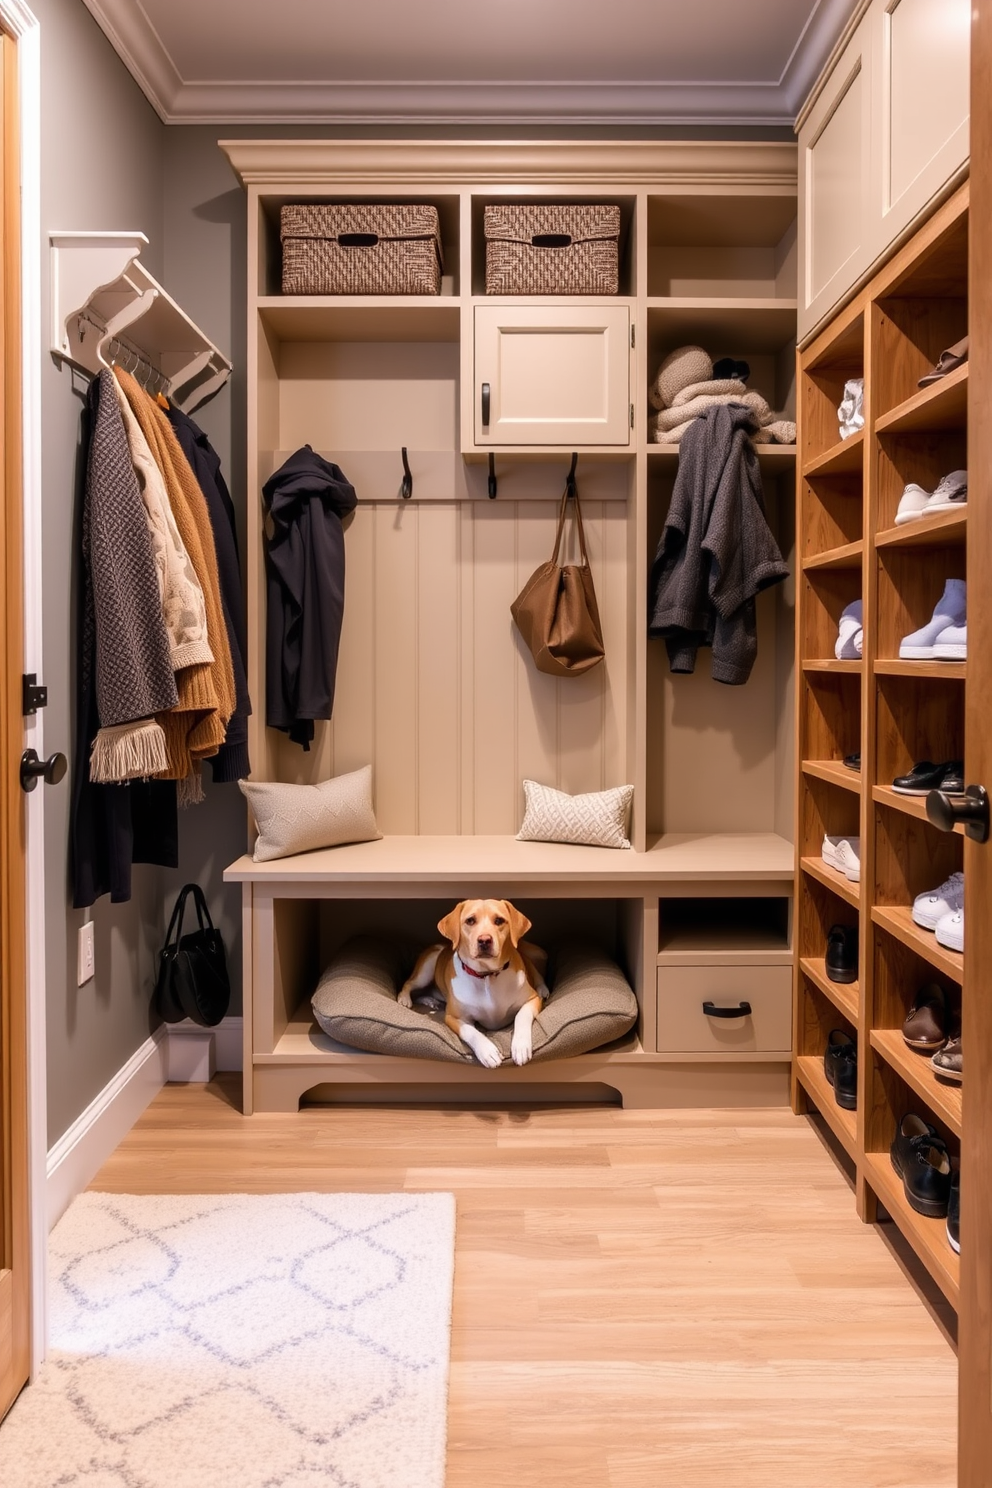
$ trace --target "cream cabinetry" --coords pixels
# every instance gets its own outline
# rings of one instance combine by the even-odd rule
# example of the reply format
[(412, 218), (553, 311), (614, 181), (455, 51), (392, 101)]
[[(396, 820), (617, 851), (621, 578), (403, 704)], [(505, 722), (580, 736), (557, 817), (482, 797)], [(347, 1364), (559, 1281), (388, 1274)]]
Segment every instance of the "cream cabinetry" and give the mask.
[(630, 311), (627, 305), (590, 306), (579, 302), (549, 306), (476, 306), (474, 313), (474, 414), (472, 436), (477, 445), (627, 445), (631, 442), (634, 411), (630, 396)]
[(806, 338), (919, 222), (935, 200), (955, 183), (967, 165), (969, 148), (969, 0), (871, 0), (846, 45), (819, 84), (799, 121), (800, 217), (799, 336)]

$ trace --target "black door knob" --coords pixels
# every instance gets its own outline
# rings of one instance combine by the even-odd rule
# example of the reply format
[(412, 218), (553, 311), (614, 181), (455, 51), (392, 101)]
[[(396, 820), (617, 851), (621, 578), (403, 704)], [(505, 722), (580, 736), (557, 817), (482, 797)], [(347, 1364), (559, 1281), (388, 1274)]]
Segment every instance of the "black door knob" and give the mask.
[(931, 823), (942, 830), (950, 832), (959, 822), (963, 825), (965, 833), (971, 838), (981, 843), (988, 841), (990, 829), (989, 797), (984, 787), (979, 785), (968, 785), (963, 797), (952, 797), (941, 791), (929, 791), (926, 800), (926, 812)]
[(36, 787), (39, 778), (43, 778), (46, 784), (57, 784), (65, 777), (67, 770), (67, 760), (63, 753), (54, 753), (46, 760), (41, 760), (33, 748), (25, 751), (21, 757), (19, 774), (22, 789), (26, 792), (32, 792)]

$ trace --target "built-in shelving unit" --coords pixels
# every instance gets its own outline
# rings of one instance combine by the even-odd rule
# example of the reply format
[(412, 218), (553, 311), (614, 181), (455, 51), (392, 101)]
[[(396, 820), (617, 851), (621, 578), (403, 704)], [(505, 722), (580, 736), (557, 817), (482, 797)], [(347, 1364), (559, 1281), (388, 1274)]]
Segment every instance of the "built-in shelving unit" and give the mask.
[[(944, 349), (967, 332), (968, 186), (946, 202), (835, 320), (800, 352), (800, 434), (797, 530), (803, 568), (797, 607), (798, 704), (797, 845), (794, 1098), (796, 1110), (818, 1110), (848, 1154), (856, 1179), (859, 1212), (870, 1221), (883, 1211), (896, 1223), (953, 1305), (957, 1304), (960, 1266), (940, 1220), (924, 1219), (911, 1208), (889, 1158), (889, 1146), (904, 1114), (915, 1112), (938, 1128), (957, 1162), (962, 1130), (961, 1089), (938, 1079), (927, 1057), (906, 1045), (901, 1026), (921, 985), (936, 979), (944, 987), (952, 1010), (959, 1010), (965, 960), (912, 920), (912, 900), (962, 867), (962, 831), (940, 832), (928, 821), (924, 799), (895, 792), (891, 781), (921, 759), (954, 759), (964, 755), (966, 664), (899, 659), (899, 639), (927, 621), (948, 577), (964, 577), (968, 508), (895, 525), (899, 497), (910, 480), (932, 491), (942, 475), (966, 466), (968, 364), (926, 388), (916, 386)], [(835, 1027), (856, 1038), (860, 1054), (857, 1113), (841, 1110), (825, 1077), (822, 1056)], [(834, 985), (827, 977), (824, 957), (827, 934), (834, 923), (860, 927), (858, 982)], [(856, 886), (822, 863), (819, 850), (825, 833), (856, 835), (861, 838), (861, 881)], [(861, 662), (831, 661), (840, 612), (858, 597), (863, 600), (864, 632)], [(865, 431), (838, 444), (837, 409), (846, 379), (865, 379)], [(841, 761), (860, 750), (861, 771), (849, 771)]]
[[(672, 142), (513, 144), (291, 140), (230, 142), (223, 147), (248, 190), (248, 490), (255, 493), (291, 451), (306, 443), (343, 466), (360, 499), (346, 530), (347, 584), (333, 723), (320, 726), (308, 755), (265, 726), (264, 563), (261, 503), (249, 499), (247, 563), (253, 774), (268, 780), (315, 782), (371, 762), (382, 841), (270, 864), (236, 863), (227, 876), (244, 884), (252, 991), (246, 998), (246, 1107), (290, 1109), (318, 1085), (450, 1082), (452, 1067), (334, 1049), (309, 1016), (316, 968), (355, 926), (403, 925), (427, 943), (447, 900), (494, 892), (534, 905), (535, 939), (584, 931), (624, 964), (641, 1006), (637, 1029), (619, 1048), (523, 1070), (453, 1069), (461, 1081), (612, 1084), (637, 1105), (785, 1101), (791, 1045), (793, 615), (787, 585), (758, 598), (758, 660), (746, 688), (715, 684), (705, 650), (692, 677), (671, 677), (663, 643), (646, 637), (647, 577), (677, 477), (678, 449), (650, 440), (648, 387), (662, 358), (687, 342), (750, 363), (751, 385), (788, 418), (796, 407), (796, 149), (781, 143)], [(278, 223), (282, 204), (301, 200), (429, 201), (439, 209), (445, 277), (438, 297), (283, 296)], [(486, 296), (483, 209), (498, 200), (619, 202), (621, 213), (619, 296)], [(573, 449), (606, 650), (604, 665), (562, 681), (538, 673), (512, 626), (508, 607), (532, 571), (549, 557)], [(631, 853), (516, 842), (525, 776), (573, 793), (634, 784)], [(766, 505), (784, 554), (793, 553), (794, 447), (758, 445)], [(707, 1026), (698, 1008), (712, 976), (717, 994), (752, 1000), (755, 1012), (735, 1028)], [(527, 334), (551, 373), (538, 379), (520, 356), (514, 398), (502, 396), (509, 338)], [(411, 499), (401, 497), (402, 449), (414, 479)]]

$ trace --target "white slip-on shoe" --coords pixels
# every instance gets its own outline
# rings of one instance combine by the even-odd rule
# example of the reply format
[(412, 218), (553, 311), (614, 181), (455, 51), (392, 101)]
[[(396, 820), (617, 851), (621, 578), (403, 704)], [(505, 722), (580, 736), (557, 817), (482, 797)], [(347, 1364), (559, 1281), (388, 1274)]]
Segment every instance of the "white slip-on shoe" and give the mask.
[(942, 918), (963, 908), (964, 896), (964, 872), (955, 872), (943, 883), (935, 889), (916, 896), (912, 911), (913, 921), (925, 929), (934, 930)]
[(901, 525), (921, 518), (931, 499), (931, 493), (915, 483), (908, 483), (905, 487), (899, 502), (895, 519), (895, 525)]
[(956, 626), (949, 626), (939, 633), (934, 642), (932, 655), (934, 660), (955, 661), (965, 661), (967, 657), (967, 625), (966, 623)]
[(949, 627), (964, 625), (966, 620), (966, 582), (962, 579), (951, 578), (946, 581), (943, 593), (936, 605), (930, 622), (904, 637), (899, 646), (899, 658), (904, 659), (933, 659), (933, 648), (938, 635)]
[(936, 511), (951, 509), (961, 509), (967, 505), (968, 485), (968, 475), (966, 470), (956, 470), (942, 478), (927, 502), (926, 515)]
[(850, 604), (843, 610), (839, 622), (838, 636), (835, 646), (835, 657), (839, 660), (857, 660), (860, 654), (855, 648), (854, 643), (856, 634), (861, 631), (863, 622), (863, 602), (859, 599)]
[(855, 651), (859, 659), (863, 654), (863, 628), (860, 628), (855, 632), (852, 643)]
[(939, 920), (935, 928), (935, 934), (937, 942), (949, 949), (962, 953), (964, 949), (964, 916), (962, 907), (950, 912)]
[(821, 850), (823, 861), (843, 874), (850, 882), (860, 882), (860, 838), (837, 835), (825, 835)]

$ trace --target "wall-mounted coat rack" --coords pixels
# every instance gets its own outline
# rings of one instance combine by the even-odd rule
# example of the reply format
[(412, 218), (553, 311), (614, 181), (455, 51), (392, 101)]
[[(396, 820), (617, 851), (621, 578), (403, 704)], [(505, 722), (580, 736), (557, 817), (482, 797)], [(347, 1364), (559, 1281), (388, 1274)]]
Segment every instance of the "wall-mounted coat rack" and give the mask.
[(233, 364), (207, 337), (139, 261), (139, 254), (149, 241), (143, 233), (52, 233), (52, 349), (59, 357), (93, 376), (116, 360), (136, 373), (138, 380), (165, 392), (179, 407), (188, 410), (208, 400), (229, 378)]

